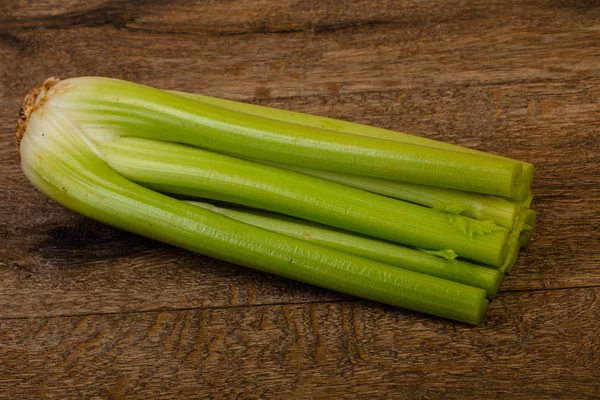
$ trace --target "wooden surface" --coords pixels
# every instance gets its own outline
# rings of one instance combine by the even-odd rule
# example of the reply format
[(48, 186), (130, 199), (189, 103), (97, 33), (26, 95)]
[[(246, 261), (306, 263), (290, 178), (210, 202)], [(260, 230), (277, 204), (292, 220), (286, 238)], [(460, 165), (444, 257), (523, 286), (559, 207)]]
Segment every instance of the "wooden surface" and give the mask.
[[(600, 2), (593, 0), (473, 1), (447, 0), (399, 1), (281, 0), (228, 1), (3, 0), (0, 11), (0, 399), (57, 398), (284, 398), (288, 399), (449, 398), (600, 399)], [(106, 227), (66, 211), (34, 190), (22, 174), (12, 140), (19, 104), (27, 90), (49, 76), (101, 75), (122, 78), (167, 89), (184, 90), (345, 119), (413, 133), (530, 161), (536, 166), (534, 207), (539, 211), (538, 226), (531, 248), (524, 253), (490, 309), (487, 324), (476, 328), (363, 301), (195, 255)]]

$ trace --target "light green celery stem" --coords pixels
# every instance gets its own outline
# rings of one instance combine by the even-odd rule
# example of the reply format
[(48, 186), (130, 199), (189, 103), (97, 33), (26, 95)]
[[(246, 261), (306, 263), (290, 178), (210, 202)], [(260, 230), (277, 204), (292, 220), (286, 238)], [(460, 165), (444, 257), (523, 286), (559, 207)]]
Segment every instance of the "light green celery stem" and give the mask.
[(519, 238), (519, 242), (521, 247), (528, 247), (536, 224), (536, 213), (533, 209), (529, 209), (525, 211), (525, 222), (524, 227), (520, 234)]
[(520, 205), (495, 196), (485, 195), (449, 189), (416, 184), (343, 174), (334, 172), (317, 170), (278, 163), (267, 163), (270, 165), (291, 170), (330, 181), (372, 192), (437, 209), (446, 212), (462, 214), (480, 220), (490, 220), (503, 227), (510, 229), (513, 225), (515, 217), (520, 210)]
[(532, 232), (531, 230), (525, 229), (520, 233), (519, 238), (519, 243), (520, 247), (525, 248), (529, 246), (531, 240)]
[(534, 229), (536, 225), (537, 214), (535, 210), (531, 209), (527, 209), (525, 212), (525, 216), (524, 219), (526, 224), (532, 229)]
[(138, 138), (119, 138), (111, 141), (99, 142), (98, 146), (110, 166), (127, 178), (148, 187), (162, 192), (224, 201), (292, 216), (420, 248), (439, 250), (452, 249), (461, 256), (480, 263), (501, 266), (504, 260), (509, 231), (504, 228), (465, 217), (462, 225), (452, 224), (448, 214), (435, 210), (297, 173), (183, 145)]
[(521, 209), (515, 219), (513, 226), (509, 232), (509, 238), (507, 242), (507, 249), (505, 262), (499, 267), (500, 271), (506, 274), (510, 273), (516, 264), (519, 252), (521, 247), (525, 247), (522, 242), (527, 239), (523, 237), (527, 234), (523, 233), (533, 228), (527, 224), (527, 220), (530, 219), (531, 213), (529, 209)]
[(405, 247), (367, 237), (359, 236), (301, 220), (254, 210), (242, 210), (229, 207), (218, 207), (209, 203), (189, 202), (195, 205), (252, 225), (298, 239), (329, 247), (386, 264), (484, 289), (490, 298), (495, 297), (504, 277), (502, 273), (496, 269), (480, 266), (457, 260), (448, 260), (438, 256), (428, 254), (419, 250)]
[(487, 307), (484, 290), (390, 266), (335, 250), (291, 238), (237, 221), (214, 212), (197, 207), (142, 187), (124, 178), (105, 164), (95, 153), (81, 130), (60, 110), (46, 104), (31, 115), (25, 136), (19, 144), (23, 172), (39, 190), (65, 207), (107, 224), (157, 240), (230, 262), (356, 296), (477, 325), (483, 321)]
[[(175, 93), (208, 104), (241, 112), (301, 125), (351, 134), (389, 140), (423, 146), (448, 150), (505, 160), (509, 158), (426, 138), (408, 134), (361, 124), (319, 116), (250, 104), (189, 93), (172, 91)], [(526, 199), (530, 192), (530, 188), (533, 177), (534, 168), (531, 163), (521, 162), (523, 173), (522, 183), (519, 187), (518, 193), (515, 197), (519, 202)]]
[(65, 110), (89, 135), (104, 134), (108, 131), (121, 136), (138, 136), (151, 139), (189, 144), (214, 151), (271, 161), (363, 176), (369, 176), (502, 196), (512, 198), (517, 196), (523, 182), (522, 163), (515, 160), (494, 158), (399, 142), (343, 133), (272, 119), (219, 107), (156, 89), (124, 81), (105, 78), (84, 77), (69, 79), (58, 83), (49, 101)]
[(513, 269), (516, 264), (521, 246), (518, 240), (513, 240), (515, 241), (511, 241), (511, 245), (509, 247), (507, 251), (507, 256), (504, 264), (498, 268), (500, 272), (505, 274), (509, 274)]
[(523, 207), (524, 208), (530, 208), (532, 202), (534, 197), (532, 193), (530, 193), (525, 200), (522, 201), (521, 204)]

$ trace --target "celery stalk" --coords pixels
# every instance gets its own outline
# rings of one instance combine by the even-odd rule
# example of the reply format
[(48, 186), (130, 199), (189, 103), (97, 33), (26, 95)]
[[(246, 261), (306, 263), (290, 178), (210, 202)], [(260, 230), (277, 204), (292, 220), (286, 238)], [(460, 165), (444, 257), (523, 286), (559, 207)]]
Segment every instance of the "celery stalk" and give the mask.
[(481, 263), (499, 266), (504, 262), (508, 236), (507, 230), (492, 223), (481, 222), (467, 217), (455, 216), (435, 210), (297, 173), (187, 146), (146, 139), (129, 137), (99, 142), (98, 147), (107, 163), (126, 178), (158, 191), (223, 201), (280, 213), (420, 248), (440, 250), (451, 249), (461, 256)]
[(525, 211), (525, 221), (524, 228), (521, 232), (519, 238), (519, 242), (522, 247), (528, 247), (530, 242), (533, 231), (535, 227), (536, 221), (536, 213), (533, 209), (529, 209)]
[(537, 215), (536, 211), (532, 209), (525, 210), (525, 214), (524, 219), (526, 224), (532, 229), (535, 227), (536, 223)]
[[(474, 193), (417, 184), (338, 173), (279, 163), (266, 162), (267, 164), (292, 170), (331, 181), (414, 203), (423, 205), (449, 212), (456, 212), (480, 220), (491, 220), (503, 227), (512, 228), (515, 217), (522, 207), (528, 207), (531, 200), (528, 189), (533, 177), (533, 164), (522, 162), (525, 179), (529, 184), (522, 186), (523, 192), (519, 197), (523, 202), (519, 204), (493, 196), (481, 195)], [(504, 157), (425, 138), (360, 124), (285, 110), (182, 92), (171, 91), (173, 93), (205, 103), (245, 113), (323, 129), (333, 130), (350, 134), (373, 137), (402, 142), (503, 159)], [(262, 160), (249, 159), (258, 162)]]
[(105, 78), (83, 77), (66, 80), (58, 83), (48, 101), (64, 109), (82, 128), (87, 134), (93, 136), (99, 131), (103, 134), (108, 130), (119, 136), (137, 136), (158, 140), (184, 143), (215, 151), (323, 170), (409, 182), (496, 195), (518, 199), (524, 185), (528, 187), (528, 179), (523, 174), (523, 163), (505, 158), (496, 158), (357, 135), (352, 135), (239, 112), (196, 101), (192, 99), (133, 83)]
[(23, 172), (39, 190), (65, 207), (110, 225), (177, 246), (231, 262), (364, 298), (474, 324), (482, 323), (487, 307), (484, 290), (390, 266), (258, 228), (149, 190), (124, 178), (104, 163), (94, 145), (64, 111), (48, 103), (49, 91), (52, 82), (48, 82), (43, 89), (34, 91), (27, 98), (17, 132), (17, 139)]
[(519, 244), (522, 248), (526, 248), (529, 246), (531, 239), (532, 233), (532, 229), (525, 229), (520, 233), (519, 238)]
[(207, 203), (193, 201), (189, 203), (240, 221), (291, 237), (332, 248), (386, 264), (484, 289), (487, 293), (489, 298), (495, 297), (504, 277), (500, 271), (492, 268), (479, 266), (455, 259), (450, 260), (415, 249), (401, 246), (367, 237), (357, 235), (293, 218), (263, 212), (256, 210), (238, 209), (230, 207), (220, 207)]
[(498, 268), (500, 272), (505, 274), (509, 274), (513, 269), (516, 264), (518, 257), (520, 249), (520, 243), (518, 239), (521, 235), (517, 235), (512, 241), (511, 239), (511, 244), (507, 250), (507, 255), (504, 263)]
[[(445, 212), (461, 214), (479, 220), (490, 220), (498, 225), (509, 229), (513, 226), (515, 217), (520, 211), (521, 205), (499, 197), (430, 186), (366, 177), (344, 174), (328, 171), (317, 170), (277, 163), (265, 163), (279, 168), (283, 168), (330, 181), (413, 203), (431, 207)], [(257, 162), (261, 161), (249, 159)]]
[[(382, 139), (429, 147), (450, 150), (455, 152), (472, 154), (500, 159), (509, 159), (501, 156), (422, 137), (361, 124), (319, 116), (239, 102), (195, 94), (172, 91), (172, 93), (191, 98), (200, 102), (240, 112), (283, 121), (295, 124), (304, 125), (316, 128)], [(519, 201), (525, 201), (530, 193), (530, 187), (534, 170), (532, 163), (521, 162), (523, 170), (523, 179), (515, 199)]]

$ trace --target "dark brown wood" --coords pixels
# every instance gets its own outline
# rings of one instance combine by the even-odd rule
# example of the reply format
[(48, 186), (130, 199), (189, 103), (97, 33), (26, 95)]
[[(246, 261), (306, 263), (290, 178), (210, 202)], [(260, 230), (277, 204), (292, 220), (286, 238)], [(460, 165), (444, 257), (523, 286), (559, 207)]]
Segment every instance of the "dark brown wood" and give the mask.
[[(599, 1), (337, 1), (187, 1), (48, 0), (29, 2), (13, 0), (0, 2), (0, 381), (0, 398), (370, 398), (598, 398), (600, 390), (600, 5)], [(34, 190), (22, 174), (12, 139), (19, 104), (27, 90), (49, 76), (105, 75), (169, 89), (184, 90), (340, 118), (413, 133), (534, 162), (537, 169), (534, 188), (539, 221), (532, 246), (522, 253), (515, 271), (506, 281), (484, 327), (475, 328), (366, 302), (217, 261), (109, 228), (66, 211)]]
[(222, 309), (210, 309), (2, 320), (3, 364), (8, 379), (4, 382), (8, 396), (19, 399), (24, 392), (34, 397), (64, 398), (64, 394), (77, 393), (79, 398), (102, 397), (159, 399), (167, 397), (197, 398), (212, 395), (216, 398), (357, 398), (374, 397), (397, 398), (508, 398), (597, 398), (600, 388), (600, 332), (597, 322), (600, 315), (599, 288), (513, 293), (503, 296), (493, 304), (486, 327), (476, 328), (431, 318), (365, 302), (239, 306)]

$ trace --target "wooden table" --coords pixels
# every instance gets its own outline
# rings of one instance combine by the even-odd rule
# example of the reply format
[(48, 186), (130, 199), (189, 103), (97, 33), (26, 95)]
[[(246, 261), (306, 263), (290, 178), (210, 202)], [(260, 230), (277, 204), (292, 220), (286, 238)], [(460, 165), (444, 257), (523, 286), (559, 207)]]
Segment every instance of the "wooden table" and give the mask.
[[(0, 10), (0, 398), (26, 399), (45, 398), (278, 398), (291, 399), (448, 398), (589, 399), (600, 397), (600, 3), (594, 0), (476, 1), (444, 0), (408, 1), (270, 0), (228, 1), (4, 0)], [(537, 168), (534, 186), (539, 225), (534, 240), (492, 304), (486, 325), (476, 328), (360, 300), (210, 259), (112, 229), (69, 212), (39, 194), (22, 175), (13, 143), (14, 127), (19, 105), (26, 91), (48, 76), (100, 75), (121, 78), (169, 89), (184, 90), (328, 116), (409, 132), (533, 162)]]

